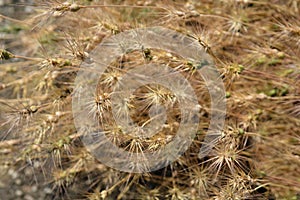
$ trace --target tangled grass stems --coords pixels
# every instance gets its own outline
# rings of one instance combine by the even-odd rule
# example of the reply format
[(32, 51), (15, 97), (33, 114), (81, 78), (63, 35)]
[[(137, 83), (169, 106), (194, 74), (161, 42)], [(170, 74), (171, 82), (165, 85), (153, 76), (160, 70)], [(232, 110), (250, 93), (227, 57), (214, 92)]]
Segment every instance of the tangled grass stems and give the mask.
[[(220, 199), (296, 199), (299, 192), (299, 112), (299, 22), (299, 5), (294, 0), (286, 1), (206, 1), (201, 2), (191, 1), (172, 2), (138, 1), (127, 0), (123, 2), (107, 1), (81, 1), (51, 1), (38, 3), (33, 8), (37, 11), (24, 20), (16, 20), (1, 14), (0, 18), (8, 24), (8, 28), (0, 29), (1, 34), (10, 36), (1, 40), (0, 87), (0, 133), (8, 133), (7, 139), (0, 141), (0, 167), (25, 172), (27, 168), (34, 169), (34, 174), (23, 173), (26, 180), (34, 179), (52, 188), (52, 195), (48, 193), (44, 199)], [(99, 125), (109, 140), (134, 156), (134, 152), (140, 153), (157, 151), (172, 141), (180, 124), (181, 112), (178, 107), (180, 103), (168, 88), (150, 85), (138, 89), (117, 107), (117, 118), (132, 119), (135, 123), (144, 127), (152, 121), (151, 116), (159, 118), (159, 113), (151, 113), (151, 107), (159, 105), (165, 106), (167, 118), (159, 133), (144, 140), (133, 136), (137, 131), (124, 131), (125, 127), (112, 121), (111, 106), (111, 96), (115, 95), (113, 87), (122, 88), (122, 76), (135, 67), (153, 63), (164, 64), (184, 76), (195, 90), (200, 106), (199, 113), (200, 121), (197, 133), (192, 144), (186, 153), (173, 163), (163, 169), (145, 174), (132, 174), (118, 171), (105, 166), (95, 159), (82, 143), (83, 131), (77, 133), (73, 123), (74, 117), (71, 106), (76, 73), (80, 70), (80, 63), (89, 59), (92, 51), (103, 39), (133, 28), (145, 27), (158, 24), (169, 29), (178, 31), (198, 42), (214, 60), (226, 87), (227, 113), (223, 136), (209, 155), (200, 159), (196, 156), (208, 128), (211, 115), (210, 98), (203, 80), (192, 63), (171, 52), (165, 52), (155, 49), (141, 49), (135, 52), (130, 52), (114, 61), (99, 79), (98, 90), (85, 104), (91, 118), (99, 122)], [(19, 197), (8, 189), (8, 193), (15, 199)], [(3, 176), (3, 182), (14, 180)], [(97, 73), (92, 68), (84, 72)], [(143, 163), (131, 167), (146, 167)], [(30, 29), (18, 27), (21, 23)], [(184, 96), (184, 86), (179, 93)], [(11, 182), (12, 187), (22, 188)], [(40, 184), (37, 191), (43, 191)], [(192, 98), (186, 94), (185, 99)]]

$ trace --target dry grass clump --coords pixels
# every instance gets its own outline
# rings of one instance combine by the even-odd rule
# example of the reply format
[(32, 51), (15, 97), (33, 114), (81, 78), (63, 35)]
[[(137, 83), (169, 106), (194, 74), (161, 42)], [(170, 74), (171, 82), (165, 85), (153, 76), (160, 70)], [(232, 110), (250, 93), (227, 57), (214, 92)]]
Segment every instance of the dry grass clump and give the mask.
[[(27, 177), (28, 185), (37, 183), (51, 188), (52, 192), (44, 198), (49, 199), (147, 199), (151, 200), (168, 199), (299, 199), (300, 191), (300, 30), (300, 3), (295, 0), (283, 1), (277, 0), (265, 1), (234, 0), (226, 1), (182, 1), (145, 1), (113, 1), (77, 0), (79, 1), (37, 1), (33, 6), (34, 13), (23, 20), (9, 18), (0, 14), (0, 22), (8, 24), (5, 29), (0, 28), (1, 45), (0, 56), (0, 165), (4, 170), (15, 169), (21, 173), (33, 168), (34, 173)], [(156, 63), (170, 66), (189, 80), (197, 95), (200, 108), (199, 115), (200, 121), (197, 135), (187, 152), (175, 162), (160, 170), (143, 174), (127, 173), (112, 169), (97, 161), (81, 142), (82, 133), (75, 129), (71, 104), (74, 91), (74, 80), (82, 62), (89, 59), (91, 51), (105, 38), (135, 28), (149, 27), (157, 25), (174, 30), (198, 41), (213, 58), (226, 88), (227, 109), (225, 126), (221, 138), (209, 154), (200, 160), (197, 156), (210, 122), (210, 97), (203, 80), (192, 64), (177, 55), (156, 49), (144, 49), (128, 53), (111, 64), (105, 72), (100, 76), (97, 91), (93, 100), (87, 103), (87, 108), (112, 142), (130, 152), (152, 152), (163, 147), (171, 141), (176, 133), (180, 119), (179, 103), (170, 90), (158, 85), (147, 85), (138, 89), (119, 107), (120, 115), (124, 113), (141, 127), (149, 122), (150, 107), (154, 105), (166, 105), (167, 121), (157, 135), (143, 140), (135, 138), (133, 134), (125, 134), (121, 127), (112, 120), (110, 99), (113, 92), (112, 87), (121, 83), (122, 77), (130, 69), (143, 64)]]

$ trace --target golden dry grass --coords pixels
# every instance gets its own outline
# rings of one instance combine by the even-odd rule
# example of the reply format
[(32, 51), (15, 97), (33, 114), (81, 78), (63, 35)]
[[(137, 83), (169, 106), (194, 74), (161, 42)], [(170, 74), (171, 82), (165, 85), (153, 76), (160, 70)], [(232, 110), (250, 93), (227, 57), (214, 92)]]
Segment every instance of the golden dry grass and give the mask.
[[(22, 21), (0, 15), (0, 19), (9, 24), (6, 29), (0, 29), (4, 36), (3, 47), (0, 51), (1, 58), (0, 65), (0, 164), (5, 171), (12, 168), (23, 171), (37, 163), (41, 163), (35, 168), (31, 180), (38, 179), (39, 184), (50, 186), (53, 190), (48, 199), (181, 199), (299, 199), (300, 191), (300, 29), (300, 3), (296, 0), (252, 0), (155, 1), (151, 0), (99, 1), (78, 0), (74, 2), (40, 1), (33, 6), (35, 12)], [(96, 120), (100, 121), (108, 137), (118, 146), (132, 152), (153, 151), (165, 145), (178, 129), (178, 104), (168, 90), (155, 86), (142, 87), (127, 101), (128, 115), (138, 124), (146, 123), (148, 119), (144, 114), (148, 112), (147, 108), (151, 105), (163, 102), (169, 104), (168, 123), (159, 134), (146, 141), (140, 141), (122, 133), (121, 128), (112, 121), (110, 96), (112, 92), (110, 86), (118, 83), (119, 79), (130, 67), (137, 66), (141, 63), (154, 62), (171, 66), (190, 80), (197, 94), (201, 106), (199, 132), (187, 152), (175, 162), (160, 170), (144, 174), (130, 174), (109, 168), (97, 161), (84, 147), (74, 126), (71, 103), (74, 83), (74, 79), (82, 61), (88, 58), (91, 51), (105, 38), (135, 28), (149, 27), (160, 26), (174, 30), (197, 40), (213, 58), (226, 88), (227, 109), (225, 126), (221, 138), (208, 156), (201, 159), (197, 158), (197, 154), (210, 121), (210, 99), (202, 80), (189, 63), (177, 56), (158, 50), (143, 50), (129, 53), (112, 64), (103, 76), (99, 77), (99, 93), (88, 106)]]

